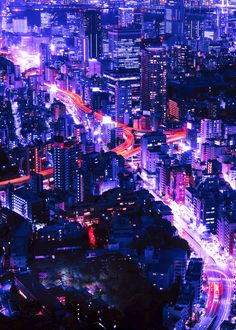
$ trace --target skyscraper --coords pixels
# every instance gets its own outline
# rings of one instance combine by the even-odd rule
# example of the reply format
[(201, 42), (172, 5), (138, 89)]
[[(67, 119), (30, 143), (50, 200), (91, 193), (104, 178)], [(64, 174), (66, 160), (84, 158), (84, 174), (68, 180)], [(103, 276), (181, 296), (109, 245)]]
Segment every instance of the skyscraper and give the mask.
[(27, 149), (27, 173), (29, 174), (33, 172), (37, 173), (41, 171), (42, 169), (42, 163), (41, 158), (39, 154), (39, 150), (38, 146), (29, 146)]
[(101, 57), (102, 53), (102, 34), (101, 15), (101, 11), (98, 9), (89, 8), (85, 8), (80, 11), (80, 23), (81, 21), (80, 29), (81, 35), (87, 37), (89, 44), (89, 58), (97, 58)]
[(201, 135), (202, 143), (206, 142), (209, 139), (213, 139), (220, 138), (222, 134), (222, 123), (220, 119), (202, 119), (201, 122), (201, 126), (200, 131), (201, 129)]
[(187, 64), (188, 54), (189, 50), (187, 46), (178, 44), (175, 44), (175, 45), (171, 47), (171, 70), (175, 72), (186, 72), (187, 70)]
[(114, 72), (107, 72), (104, 76), (107, 87), (111, 100), (114, 105), (114, 111), (113, 115), (116, 120), (122, 123), (124, 122), (124, 117), (125, 113), (130, 115), (132, 110), (132, 98), (134, 90), (133, 86), (136, 84), (136, 86), (139, 79), (137, 75), (128, 75), (118, 71)]
[(118, 22), (120, 27), (127, 27), (133, 24), (134, 22), (134, 8), (126, 7), (120, 7), (118, 10)]
[(41, 174), (37, 173), (32, 173), (30, 176), (30, 185), (32, 190), (34, 194), (37, 194), (43, 190), (43, 176)]
[(140, 41), (141, 35), (139, 30), (132, 28), (114, 28), (108, 32), (109, 44), (109, 51), (114, 69), (118, 70), (119, 69), (140, 69)]
[(159, 131), (158, 131), (154, 133), (149, 133), (144, 135), (141, 140), (141, 165), (143, 169), (146, 169), (147, 167), (147, 152), (148, 148), (151, 148), (159, 146), (166, 143), (166, 135)]
[(166, 34), (170, 34), (171, 38), (169, 40), (173, 45), (177, 42), (181, 42), (181, 44), (184, 40), (184, 8), (184, 1), (182, 0), (169, 0), (166, 2), (165, 9), (165, 32)]
[(44, 72), (46, 66), (50, 65), (51, 59), (51, 55), (50, 48), (48, 44), (42, 43), (40, 46), (40, 58), (41, 66), (41, 70)]
[(166, 116), (166, 77), (167, 73), (166, 66), (166, 52), (165, 48), (161, 47), (150, 47), (145, 48), (142, 52), (141, 61), (141, 108), (144, 114), (148, 114), (151, 116), (152, 126), (153, 128), (157, 128), (158, 124), (164, 120)]
[(77, 202), (83, 202), (85, 197), (85, 173), (81, 168), (77, 170), (76, 177), (76, 198)]
[(76, 152), (78, 145), (74, 145), (69, 143), (64, 143), (62, 137), (58, 136), (54, 144), (53, 154), (54, 170), (54, 187), (63, 191), (67, 191), (73, 187), (73, 178), (76, 172), (77, 166), (76, 162), (77, 156)]

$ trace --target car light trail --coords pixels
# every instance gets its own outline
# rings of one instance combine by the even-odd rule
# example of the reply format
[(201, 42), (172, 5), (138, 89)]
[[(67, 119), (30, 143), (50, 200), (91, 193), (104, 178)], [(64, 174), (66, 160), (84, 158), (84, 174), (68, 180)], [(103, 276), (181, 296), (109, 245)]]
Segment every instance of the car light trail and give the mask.
[[(141, 146), (133, 147), (135, 139), (133, 132), (133, 128), (129, 127), (124, 124), (114, 121), (118, 127), (122, 127), (125, 138), (124, 142), (111, 151), (123, 156), (126, 160), (127, 159), (141, 152)], [(87, 114), (93, 114), (91, 109), (86, 106), (83, 102), (82, 98), (77, 94), (59, 88), (55, 85), (47, 83), (44, 85), (50, 88), (55, 88), (54, 92), (59, 93), (68, 97), (72, 100), (77, 107)], [(167, 134), (167, 143), (174, 143), (186, 138), (186, 133), (185, 129), (177, 129), (179, 130), (169, 132), (169, 131), (164, 132)], [(0, 188), (1, 190), (5, 189), (8, 183), (18, 186), (22, 185), (28, 182), (31, 176), (23, 176), (25, 177), (14, 178), (16, 179), (5, 180), (0, 182)], [(40, 172), (44, 178), (47, 178), (53, 176), (53, 169), (51, 168)], [(29, 70), (26, 74), (26, 77), (36, 74), (40, 73), (39, 69), (33, 69)], [(103, 121), (104, 116), (96, 111), (93, 115), (99, 121)], [(11, 54), (8, 52), (2, 52), (2, 54), (7, 55)]]

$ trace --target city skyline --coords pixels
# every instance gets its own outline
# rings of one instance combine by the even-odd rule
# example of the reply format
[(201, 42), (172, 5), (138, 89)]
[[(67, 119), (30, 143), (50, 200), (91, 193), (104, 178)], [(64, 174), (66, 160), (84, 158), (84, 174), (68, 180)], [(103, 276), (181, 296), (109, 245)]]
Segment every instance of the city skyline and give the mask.
[(181, 0), (117, 1), (77, 0), (11, 0), (0, 4), (0, 300), (0, 329), (96, 329), (219, 330), (236, 329), (236, 95), (236, 1)]

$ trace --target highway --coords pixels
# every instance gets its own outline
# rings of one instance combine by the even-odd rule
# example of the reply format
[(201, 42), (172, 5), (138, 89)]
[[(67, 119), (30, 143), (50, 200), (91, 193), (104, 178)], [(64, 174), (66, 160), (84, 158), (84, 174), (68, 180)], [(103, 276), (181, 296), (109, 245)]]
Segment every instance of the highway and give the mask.
[[(198, 232), (189, 226), (187, 215), (182, 212), (180, 206), (173, 203), (168, 203), (172, 210), (174, 217), (174, 223), (180, 235), (189, 242), (189, 244), (196, 254), (204, 259), (206, 263), (206, 267), (205, 271), (208, 277), (209, 283), (209, 293), (204, 316), (194, 329), (202, 330), (211, 327), (214, 329), (219, 329), (221, 322), (229, 317), (233, 288), (233, 277), (230, 270), (226, 269), (228, 263), (224, 263), (212, 254), (212, 250), (208, 243), (204, 245)], [(119, 155), (121, 155), (128, 160), (141, 151), (141, 146), (134, 147), (135, 138), (133, 132), (133, 128), (114, 121), (118, 127), (123, 127), (124, 138), (124, 142), (112, 150)], [(23, 69), (26, 70), (31, 66), (36, 66), (39, 62), (39, 54), (35, 54), (31, 56), (22, 51), (15, 48), (13, 52), (0, 52), (0, 55), (6, 56), (16, 64), (23, 65)], [(85, 105), (82, 99), (78, 94), (68, 91), (56, 87), (56, 94), (65, 96), (71, 100), (70, 106), (73, 112), (75, 111), (75, 117), (81, 118), (81, 113), (92, 114), (92, 110)], [(186, 129), (165, 132), (168, 144), (177, 142), (186, 138)], [(11, 183), (15, 186), (20, 186), (29, 181), (30, 176), (26, 176), (0, 182), (0, 190), (5, 189), (7, 184)], [(156, 200), (162, 200), (166, 202), (157, 195), (155, 191), (155, 187), (151, 184), (149, 179), (142, 174), (143, 186), (153, 195)], [(18, 138), (21, 139), (20, 130), (20, 122), (17, 116), (17, 109), (13, 107), (13, 112)], [(25, 78), (35, 75), (40, 74), (40, 70), (36, 68), (25, 72)], [(46, 179), (53, 176), (53, 168), (40, 172)], [(96, 120), (103, 121), (103, 115), (95, 111), (93, 115)], [(44, 83), (49, 88), (55, 87), (55, 85)], [(93, 234), (91, 231), (91, 238), (93, 241)], [(13, 53), (18, 55), (13, 57)], [(77, 109), (80, 113), (76, 114)], [(67, 105), (67, 100), (64, 101)]]
[[(203, 243), (201, 236), (196, 229), (191, 227), (187, 213), (184, 210), (183, 206), (180, 206), (174, 202), (168, 202), (161, 198), (155, 193), (154, 184), (148, 177), (144, 171), (140, 175), (143, 181), (143, 187), (149, 191), (157, 201), (161, 200), (171, 208), (174, 216), (174, 225), (178, 231), (179, 235), (188, 241), (189, 245), (195, 253), (205, 261), (205, 272), (208, 278), (210, 284), (209, 287), (209, 294), (206, 306), (205, 314), (199, 323), (195, 325), (194, 330), (203, 330), (212, 329), (217, 330), (220, 328), (220, 324), (229, 317), (231, 304), (233, 293), (233, 276), (226, 262), (224, 263), (221, 258), (218, 258), (217, 254), (214, 254), (212, 248), (212, 243)], [(219, 284), (222, 292), (220, 295), (216, 295), (215, 289)], [(213, 288), (211, 285), (213, 282)]]
[[(118, 122), (113, 120), (112, 122), (116, 124), (118, 127), (122, 127), (123, 129), (125, 140), (124, 142), (112, 150), (118, 154), (123, 156), (124, 158), (128, 158), (138, 153), (141, 149), (139, 146), (135, 148), (133, 147), (135, 138), (133, 132), (132, 134), (133, 128), (129, 127), (124, 124)], [(92, 113), (92, 110), (85, 105), (82, 99), (78, 94), (68, 91), (59, 88), (52, 84), (46, 83), (45, 82), (45, 86), (55, 89), (56, 92), (60, 94), (65, 95), (71, 99), (75, 103), (79, 110), (82, 110), (84, 113), (89, 114), (93, 113), (94, 117), (99, 121), (102, 121), (104, 117), (103, 115), (97, 112)], [(185, 128), (171, 131), (166, 131), (165, 133), (167, 136), (167, 142), (168, 144), (176, 142), (186, 138), (186, 131)]]
[[(199, 324), (199, 328), (195, 329), (207, 329), (215, 316), (214, 329), (218, 329), (221, 322), (225, 319), (227, 319), (230, 311), (230, 304), (232, 296), (233, 287), (232, 286), (232, 274), (222, 268), (222, 264), (212, 256), (211, 251), (207, 246), (202, 244), (201, 239), (197, 232), (190, 228), (188, 224), (188, 220), (177, 204), (173, 204), (168, 204), (171, 208), (174, 215), (174, 223), (180, 235), (187, 240), (194, 251), (205, 260), (210, 267), (214, 267), (214, 269), (206, 270), (207, 275), (214, 273), (218, 281), (222, 283), (222, 297), (217, 300), (215, 299), (211, 299), (211, 292), (209, 298), (205, 316)], [(133, 133), (133, 128), (114, 121), (118, 127), (122, 127), (125, 141), (112, 150), (127, 159), (140, 152), (141, 148), (140, 146), (134, 148), (134, 143), (135, 139)], [(81, 117), (81, 113), (92, 114), (92, 110), (85, 105), (81, 97), (75, 93), (58, 88), (51, 84), (45, 83), (46, 86), (50, 88), (54, 88), (57, 94), (68, 97), (72, 102), (68, 102), (69, 107), (73, 107), (75, 117), (78, 121)], [(167, 143), (170, 143), (180, 141), (186, 137), (186, 133), (185, 129), (167, 132)], [(4, 189), (9, 182), (17, 186), (21, 185), (30, 180), (28, 176), (17, 178), (0, 182), (0, 189)], [(143, 183), (144, 187), (153, 195), (155, 199), (160, 200), (160, 198), (155, 192), (153, 184), (150, 184), (150, 179), (146, 176), (142, 175)], [(45, 177), (49, 177), (53, 175), (53, 168), (40, 172)], [(94, 111), (93, 115), (96, 120), (101, 121), (103, 120), (103, 115)], [(67, 98), (64, 102), (67, 103)], [(75, 107), (72, 106), (74, 102)], [(75, 113), (77, 109), (79, 112)], [(130, 164), (132, 167), (132, 162)]]
[[(221, 259), (217, 258), (212, 251), (212, 247), (207, 244), (208, 243), (203, 244), (200, 234), (193, 228), (189, 224), (188, 216), (184, 209), (174, 202), (167, 202), (155, 193), (154, 185), (155, 186), (154, 182), (143, 172), (140, 175), (143, 181), (143, 187), (149, 191), (157, 201), (161, 200), (171, 208), (174, 216), (174, 225), (178, 231), (179, 235), (188, 241), (189, 245), (195, 253), (205, 261), (205, 272), (207, 275), (210, 282), (214, 279), (214, 281), (222, 284), (222, 296), (217, 299), (213, 298), (211, 290), (209, 291), (209, 295), (206, 307), (206, 312), (199, 323), (193, 328), (196, 330), (207, 330), (212, 325), (214, 329), (218, 329), (223, 320), (228, 319), (233, 291), (233, 277), (231, 271), (223, 264)], [(214, 325), (211, 324), (214, 320)]]
[[(123, 130), (125, 141), (121, 144), (112, 150), (113, 151), (117, 153), (119, 155), (121, 155), (125, 157), (126, 152), (129, 152), (129, 150), (133, 149), (134, 140), (134, 136), (132, 132), (132, 128), (128, 127), (124, 124), (115, 121), (111, 121), (115, 123), (116, 123), (117, 126), (123, 128)], [(71, 99), (75, 104), (77, 106), (78, 110), (83, 112), (86, 114), (92, 114), (92, 110), (89, 108), (84, 104), (82, 99), (78, 94), (61, 89), (56, 87), (56, 91), (58, 95), (59, 94), (65, 95)], [(96, 120), (101, 121), (103, 120), (104, 116), (98, 112), (94, 112), (93, 114)], [(51, 84), (47, 83), (45, 83), (46, 86), (50, 88), (55, 88), (55, 86)], [(80, 116), (82, 115), (78, 114), (78, 118), (82, 117)]]
[[(127, 159), (141, 152), (141, 146), (134, 147), (134, 142), (135, 138), (133, 132), (133, 128), (125, 125), (114, 121), (118, 127), (122, 127), (125, 139), (125, 140), (122, 144), (111, 150)], [(77, 94), (72, 92), (61, 89), (52, 84), (46, 83), (45, 82), (45, 86), (52, 88), (56, 88), (57, 94), (67, 96), (74, 104), (79, 110), (86, 114), (92, 114), (92, 111), (91, 109), (86, 106), (83, 102), (82, 98)], [(186, 129), (179, 129), (175, 131), (166, 131), (167, 137), (167, 143), (172, 143), (180, 141), (186, 138)], [(15, 186), (19, 186), (24, 184), (29, 181), (29, 176), (26, 176), (18, 178), (0, 181), (0, 190), (4, 190), (6, 186), (9, 182)], [(26, 78), (32, 75), (38, 74), (40, 73), (39, 69), (34, 68), (29, 70), (25, 74)], [(53, 175), (53, 169), (49, 169), (41, 172), (42, 175), (46, 178)], [(93, 113), (95, 120), (102, 121), (104, 116), (97, 112)], [(81, 115), (79, 113), (73, 117), (76, 118), (77, 115), (77, 124)], [(6, 52), (2, 52), (3, 55), (10, 55), (10, 53)]]
[[(0, 190), (4, 190), (9, 183), (15, 185), (13, 186), (17, 187), (21, 186), (26, 183), (30, 180), (30, 176), (28, 174), (27, 176), (19, 177), (18, 178), (5, 180), (0, 182)], [(39, 172), (45, 179), (49, 178), (53, 176), (53, 168), (49, 168), (49, 169), (44, 170), (40, 172)]]
[(206, 272), (208, 277), (209, 289), (209, 293), (204, 316), (198, 324), (193, 329), (196, 330), (219, 329), (222, 322), (227, 319), (230, 312), (230, 308), (232, 296), (233, 288), (233, 279), (229, 276), (228, 276), (226, 272), (221, 270), (216, 266), (208, 266)]

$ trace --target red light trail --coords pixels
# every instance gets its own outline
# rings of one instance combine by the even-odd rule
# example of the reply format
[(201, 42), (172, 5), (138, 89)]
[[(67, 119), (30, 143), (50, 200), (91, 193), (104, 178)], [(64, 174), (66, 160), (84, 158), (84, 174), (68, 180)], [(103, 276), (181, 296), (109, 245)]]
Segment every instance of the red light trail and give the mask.
[[(133, 146), (135, 139), (133, 133), (132, 134), (133, 129), (132, 127), (128, 127), (124, 124), (115, 121), (111, 121), (116, 123), (118, 127), (122, 127), (125, 137), (126, 137), (124, 142), (112, 150), (114, 152), (118, 154), (118, 155), (122, 155), (126, 159), (135, 155), (141, 151), (141, 147), (139, 146), (134, 148)], [(67, 96), (83, 111), (87, 114), (91, 114), (92, 110), (86, 106), (83, 102), (82, 98), (77, 94), (58, 88), (57, 87), (57, 92)], [(167, 134), (167, 143), (174, 143), (186, 138), (186, 129), (180, 129), (173, 131), (166, 131), (165, 134)], [(0, 182), (0, 189), (4, 189), (9, 182), (15, 186), (19, 186), (29, 181), (30, 176), (23, 176), (25, 177), (14, 178), (16, 179), (5, 180)], [(51, 177), (53, 174), (53, 170), (54, 169), (50, 168), (39, 173), (45, 178)], [(39, 69), (32, 69), (26, 73), (25, 78), (39, 73)], [(103, 115), (97, 112), (94, 112), (94, 117), (99, 121), (103, 120)], [(46, 83), (44, 84), (48, 87), (54, 86), (51, 84)]]

